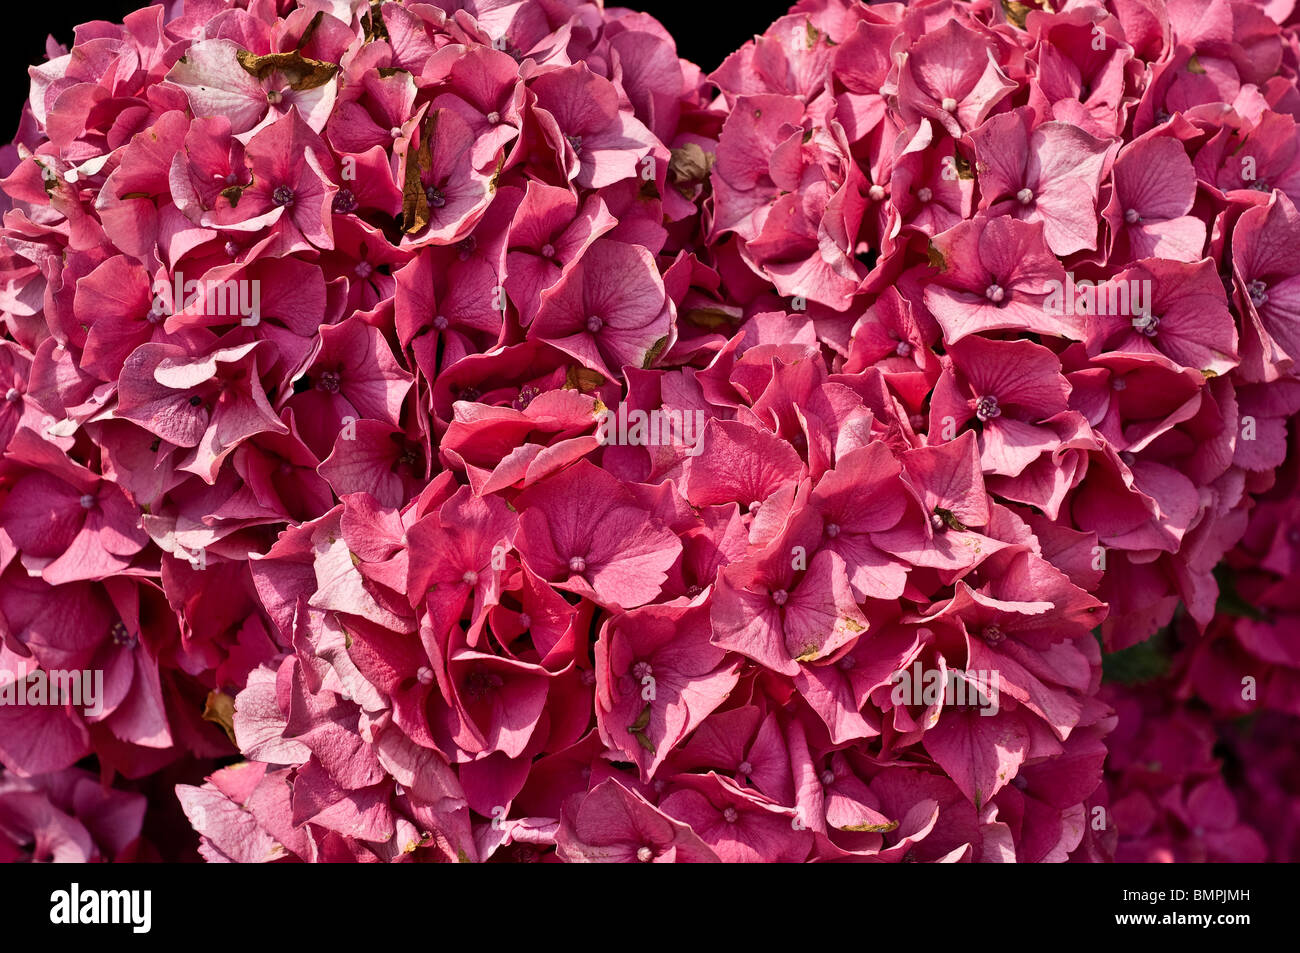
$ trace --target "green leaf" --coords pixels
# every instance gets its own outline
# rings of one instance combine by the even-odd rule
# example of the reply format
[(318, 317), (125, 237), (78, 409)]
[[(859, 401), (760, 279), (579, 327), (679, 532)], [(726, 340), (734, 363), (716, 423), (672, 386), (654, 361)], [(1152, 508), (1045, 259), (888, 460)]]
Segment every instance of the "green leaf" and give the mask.
[(1154, 680), (1164, 675), (1169, 669), (1170, 659), (1166, 650), (1167, 630), (1162, 630), (1149, 639), (1121, 651), (1109, 653), (1103, 656), (1103, 681), (1124, 684), (1137, 684)]

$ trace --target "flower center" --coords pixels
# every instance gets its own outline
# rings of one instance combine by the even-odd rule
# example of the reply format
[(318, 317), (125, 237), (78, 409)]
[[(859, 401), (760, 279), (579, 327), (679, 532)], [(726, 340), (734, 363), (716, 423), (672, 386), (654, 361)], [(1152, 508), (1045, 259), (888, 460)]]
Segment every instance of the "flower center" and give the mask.
[(1000, 285), (993, 283), (986, 288), (985, 297), (990, 301), (994, 303), (1000, 303), (1004, 300), (1006, 295), (1005, 291)]
[(1111, 382), (1111, 388), (1115, 391), (1123, 391), (1127, 388), (1127, 383), (1125, 379), (1116, 377)]
[(368, 261), (361, 261), (355, 266), (354, 271), (358, 278), (364, 280), (373, 272), (374, 268)]
[(6, 393), (5, 398), (8, 402), (13, 403), (18, 402), (21, 396), (16, 387), (10, 387)]
[(278, 90), (271, 90), (266, 93), (267, 102), (272, 105), (279, 105), (283, 100), (283, 93)]
[(337, 394), (339, 391), (341, 378), (339, 373), (335, 371), (326, 371), (321, 373), (317, 386), (319, 390), (331, 394)]
[(922, 187), (917, 192), (917, 198), (922, 203), (927, 203), (931, 201), (933, 197), (933, 191), (928, 187)]
[(578, 574), (586, 571), (587, 565), (585, 558), (581, 556), (573, 556), (569, 561), (569, 568), (572, 573)]
[(1027, 187), (1019, 190), (1016, 197), (1019, 202), (1023, 205), (1029, 205), (1034, 199), (1034, 193)]
[(945, 112), (952, 113), (957, 109), (957, 101), (952, 97), (945, 97), (941, 103), (941, 107)]
[(944, 532), (947, 528), (947, 522), (937, 513), (932, 513), (929, 518), (932, 528), (937, 532)]
[(875, 202), (883, 201), (887, 194), (884, 188), (880, 185), (876, 184), (871, 186), (868, 192), (870, 199)]
[(783, 589), (773, 590), (771, 594), (772, 601), (778, 606), (784, 606), (788, 600), (788, 592)]
[(997, 644), (1005, 639), (1005, 635), (1001, 630), (999, 626), (995, 624), (990, 624), (984, 628), (982, 635), (984, 640), (991, 644)]
[(91, 494), (85, 494), (80, 497), (79, 501), (81, 508), (89, 510), (95, 505), (95, 497)]
[(650, 862), (654, 856), (653, 850), (647, 846), (642, 846), (637, 851), (636, 855), (639, 862)]
[(1248, 294), (1252, 303), (1257, 307), (1261, 306), (1269, 300), (1267, 292), (1267, 286), (1262, 280), (1256, 279), (1249, 282), (1247, 286)]
[(348, 214), (356, 210), (358, 206), (358, 202), (353, 192), (349, 189), (344, 188), (339, 190), (334, 197), (332, 205), (333, 211), (340, 214)]
[(1136, 316), (1132, 322), (1135, 329), (1140, 333), (1148, 337), (1155, 337), (1158, 331), (1160, 320), (1159, 316), (1148, 314)]
[(531, 616), (527, 613), (521, 613), (518, 620), (521, 627), (526, 630), (531, 628)]
[(423, 685), (428, 686), (434, 681), (434, 674), (430, 667), (422, 666), (417, 670), (416, 677), (418, 682)]
[(110, 629), (110, 635), (114, 644), (126, 648), (132, 648), (136, 643), (136, 639), (129, 631), (123, 622), (117, 620)]
[(485, 669), (478, 668), (471, 672), (466, 681), (466, 693), (472, 700), (477, 701), (490, 693), (503, 684), (502, 678), (495, 673)]
[(295, 201), (295, 194), (293, 189), (287, 186), (282, 185), (275, 188), (272, 194), (272, 199), (275, 204), (279, 206), (288, 208), (293, 206)]
[(566, 139), (575, 153), (579, 152), (582, 148), (583, 141), (581, 135), (567, 135)]
[(1127, 224), (1134, 225), (1141, 222), (1141, 215), (1135, 208), (1129, 208), (1124, 213), (1124, 219)]
[(835, 778), (834, 772), (828, 769), (821, 772), (819, 780), (823, 786), (829, 786), (834, 782)]
[(835, 538), (839, 535), (840, 531), (839, 525), (835, 523), (828, 523), (825, 528), (825, 532), (828, 537)]
[(553, 245), (548, 243), (542, 247), (541, 252), (542, 256), (546, 258), (553, 258), (555, 255), (555, 249)]
[(589, 332), (594, 334), (600, 331), (603, 326), (602, 320), (597, 316), (592, 315), (587, 317), (586, 322), (586, 327)]
[(634, 663), (631, 670), (635, 678), (639, 681), (643, 680), (648, 676), (652, 675), (653, 669), (650, 663), (642, 660)]
[(910, 343), (906, 341), (899, 341), (895, 347), (895, 352), (898, 357), (908, 357), (912, 352), (912, 347)]
[(490, 125), (496, 125), (500, 123), (501, 119), (500, 113), (496, 109), (487, 114), (485, 118)]
[(747, 776), (752, 775), (753, 771), (752, 763), (747, 760), (743, 760), (737, 767), (737, 773)]
[(433, 186), (429, 186), (425, 189), (425, 193), (428, 204), (432, 207), (439, 208), (443, 207), (446, 203), (445, 195), (441, 190)]
[(738, 818), (738, 813), (734, 807), (729, 806), (721, 813), (726, 823), (731, 824), (735, 823)]
[(982, 422), (986, 422), (991, 419), (999, 416), (1001, 412), (998, 403), (996, 396), (989, 395), (980, 397), (977, 402), (975, 413), (977, 418)]
[(473, 570), (467, 570), (462, 577), (462, 582), (469, 586), (475, 586), (478, 581), (478, 573)]
[(531, 384), (526, 384), (520, 388), (519, 394), (513, 402), (513, 405), (516, 410), (523, 411), (541, 392), (539, 388)]
[(439, 331), (444, 330), (448, 327), (449, 323), (448, 319), (443, 315), (436, 315), (433, 321), (433, 327)]

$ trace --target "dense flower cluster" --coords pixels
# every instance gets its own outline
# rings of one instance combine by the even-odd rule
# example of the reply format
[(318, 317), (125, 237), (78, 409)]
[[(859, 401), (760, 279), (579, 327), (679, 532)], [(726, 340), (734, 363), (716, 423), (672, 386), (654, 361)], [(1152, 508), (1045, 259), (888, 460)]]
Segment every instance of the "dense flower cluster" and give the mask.
[[(1135, 689), (1106, 686), (1104, 696), (1114, 704), (1118, 717), (1117, 729), (1108, 739), (1106, 806), (1120, 834), (1114, 860), (1127, 863), (1176, 862), (1261, 862), (1269, 858), (1267, 827), (1254, 827), (1240, 816), (1249, 800), (1230, 788), (1216, 744), (1216, 728), (1206, 712), (1173, 701), (1171, 688), (1157, 684)], [(1293, 837), (1276, 842), (1280, 849), (1275, 861), (1293, 860)], [(1274, 782), (1285, 782), (1286, 772), (1271, 775)]]
[[(146, 779), (189, 765), (175, 792), (208, 861), (991, 861), (1296, 859), (1295, 759), (1263, 756), (1300, 714), (1300, 507), (1287, 423), (1300, 411), (1300, 38), (1286, 0), (1078, 0), (1053, 13), (1014, 2), (804, 0), (707, 76), (677, 55), (673, 39), (651, 16), (577, 0), (407, 5), (359, 0), (176, 0), (83, 28), (37, 68), (16, 142), (1, 155), (0, 347), (0, 855), (119, 860), (140, 849), (144, 795), (88, 776)], [(1103, 687), (1103, 649), (1125, 659), (1163, 645), (1157, 679)], [(1286, 836), (1266, 845), (1253, 825), (1264, 804), (1289, 818)], [(1244, 768), (1225, 781), (1212, 745), (1221, 733)], [(1263, 707), (1273, 713), (1248, 733), (1229, 721)]]

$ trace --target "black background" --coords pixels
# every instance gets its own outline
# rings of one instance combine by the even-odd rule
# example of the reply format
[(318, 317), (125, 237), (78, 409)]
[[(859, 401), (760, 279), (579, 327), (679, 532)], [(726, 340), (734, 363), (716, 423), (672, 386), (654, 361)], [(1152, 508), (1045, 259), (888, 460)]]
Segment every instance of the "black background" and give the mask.
[[(7, 143), (16, 131), (20, 112), (30, 90), (26, 67), (44, 62), (46, 36), (53, 35), (57, 41), (71, 47), (74, 26), (94, 19), (120, 22), (127, 13), (146, 4), (145, 0), (7, 0), (22, 6), (21, 18), (9, 18), (5, 28), (10, 52), (0, 67), (0, 91), (3, 95), (0, 134)], [(626, 0), (622, 3), (608, 2), (607, 7), (625, 6), (655, 15), (676, 39), (679, 55), (698, 64), (706, 72), (718, 67), (723, 58), (787, 11), (791, 1), (773, 0)]]
[[(539, 937), (564, 932), (585, 947), (642, 933), (664, 939), (734, 934), (751, 942), (793, 927), (801, 908), (785, 897), (825, 897), (815, 922), (827, 938), (835, 927), (859, 923), (865, 931), (856, 946), (945, 943), (1021, 948), (1033, 941), (1061, 948), (1051, 938), (1150, 945), (1154, 949), (1256, 949), (1295, 926), (1293, 892), (1269, 865), (1054, 865), (1049, 875), (1033, 864), (892, 865), (887, 872), (851, 874), (832, 864), (799, 866), (777, 890), (762, 865), (730, 865), (724, 878), (711, 871), (648, 864), (625, 867), (615, 875), (594, 865), (557, 865), (543, 878), (524, 865), (424, 865), (418, 872), (405, 865), (243, 865), (237, 872), (223, 865), (28, 865), (5, 882), (4, 939), (15, 949), (29, 949), (32, 940), (56, 950), (90, 943), (177, 950), (214, 948), (284, 950), (311, 946), (435, 950), (449, 943), (511, 949), (539, 946)], [(84, 890), (152, 889), (152, 933), (137, 936), (126, 926), (51, 926), (51, 892), (68, 889), (73, 880)], [(1249, 889), (1250, 900), (1224, 904), (1123, 902), (1123, 890), (1170, 890)], [(1117, 926), (1116, 913), (1250, 914), (1250, 925), (1182, 926)], [(604, 912), (596, 905), (603, 899), (629, 896), (640, 902), (630, 917)], [(987, 909), (974, 914), (951, 902), (954, 897), (982, 898)]]

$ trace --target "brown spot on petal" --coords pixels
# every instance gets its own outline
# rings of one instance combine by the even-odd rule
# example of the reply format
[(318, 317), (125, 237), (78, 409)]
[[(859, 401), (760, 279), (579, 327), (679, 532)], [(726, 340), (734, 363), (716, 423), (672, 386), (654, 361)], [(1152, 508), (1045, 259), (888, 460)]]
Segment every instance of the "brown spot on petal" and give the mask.
[(941, 273), (947, 271), (946, 261), (940, 251), (931, 243), (928, 247), (928, 254), (929, 264)]
[(207, 696), (202, 717), (205, 721), (213, 722), (219, 725), (233, 744), (237, 744), (233, 724), (233, 716), (235, 712), (234, 698), (224, 693), (217, 691), (210, 691)]
[(655, 746), (644, 734), (645, 730), (649, 724), (651, 716), (651, 705), (647, 703), (633, 724), (628, 727), (628, 732), (634, 736), (641, 747), (651, 754), (655, 754)]
[(642, 710), (633, 724), (628, 727), (628, 732), (633, 733), (643, 732), (648, 727), (651, 716), (651, 706), (648, 702)]
[(259, 56), (247, 50), (239, 49), (235, 55), (241, 66), (260, 81), (275, 72), (281, 73), (288, 82), (289, 88), (298, 91), (306, 91), (323, 85), (333, 78), (339, 69), (339, 65), (303, 57), (300, 52), (276, 53)]
[(656, 362), (666, 346), (668, 339), (666, 335), (655, 342), (646, 353), (643, 363), (643, 368), (650, 368)]
[(699, 327), (709, 330), (728, 329), (728, 331), (735, 326), (733, 316), (721, 306), (716, 307), (696, 308), (686, 312), (684, 316), (687, 321)]
[(896, 829), (899, 825), (899, 821), (892, 821), (885, 824), (874, 824), (868, 823), (844, 826), (837, 829), (845, 831), (880, 833), (887, 833)]
[(961, 532), (967, 531), (967, 527), (950, 511), (942, 508), (936, 507), (934, 511), (948, 528)]
[(716, 160), (716, 154), (706, 152), (696, 143), (689, 143), (682, 147), (672, 150), (669, 165), (669, 176), (674, 183), (680, 185), (699, 183), (705, 179)]
[(436, 113), (427, 118), (419, 135), (420, 142), (413, 158), (408, 149), (403, 195), (402, 228), (408, 234), (421, 231), (430, 221), (430, 205), (422, 177), (432, 166), (430, 144), (436, 125)]
[(387, 41), (389, 36), (385, 23), (380, 12), (380, 0), (370, 0), (368, 13), (361, 19), (365, 32), (366, 42)]
[(244, 185), (235, 185), (222, 190), (221, 195), (229, 201), (232, 208), (236, 207), (242, 195), (243, 191), (252, 185), (252, 181), (250, 178), (250, 182)]
[(1027, 17), (1033, 8), (1015, 0), (1002, 0), (1001, 6), (1008, 20), (1021, 30), (1025, 29)]
[(606, 382), (604, 376), (587, 368), (572, 364), (566, 371), (564, 389), (575, 389), (585, 394), (591, 392)]
[(811, 661), (817, 658), (821, 651), (820, 646), (814, 645), (804, 645), (799, 655), (795, 657), (794, 661), (801, 662)]

